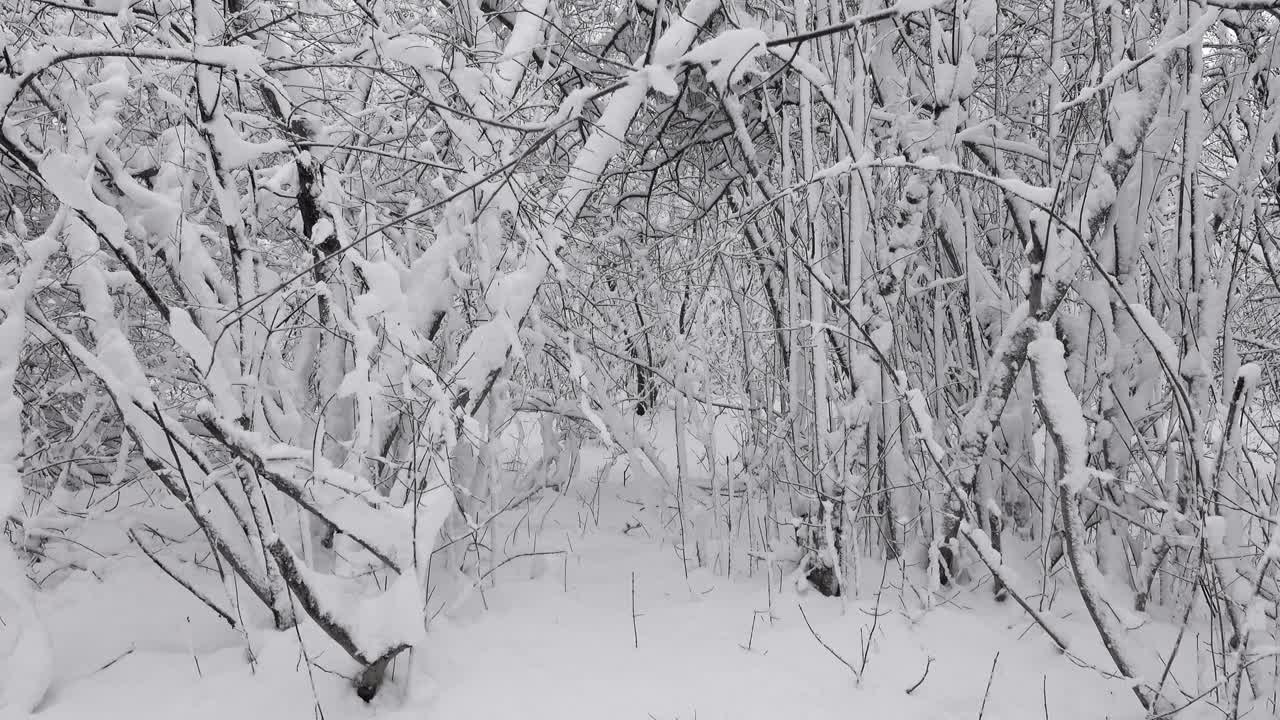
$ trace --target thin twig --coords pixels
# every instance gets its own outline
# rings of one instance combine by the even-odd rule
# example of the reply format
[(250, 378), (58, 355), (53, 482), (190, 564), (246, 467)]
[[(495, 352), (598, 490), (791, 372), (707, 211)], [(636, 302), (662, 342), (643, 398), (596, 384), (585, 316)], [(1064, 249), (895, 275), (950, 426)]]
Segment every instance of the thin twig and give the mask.
[(151, 561), (167, 575), (213, 611), (233, 628), (237, 628), (237, 623), (234, 617), (227, 611), (217, 605), (209, 596), (195, 588), (193, 584), (178, 575), (176, 570), (170, 568), (156, 555), (145, 546), (134, 530), (130, 529), (126, 534)]
[(749, 633), (748, 643), (745, 646), (741, 645), (739, 646), (748, 652), (752, 650), (754, 635), (754, 628), (755, 628), (758, 615), (758, 611), (753, 611), (751, 627)]
[(553, 555), (561, 555), (567, 552), (563, 550), (556, 550), (552, 551), (545, 551), (521, 553), (507, 557), (501, 562), (483, 573), (475, 582), (476, 585), (480, 584), (490, 575), (510, 562), (517, 559), (529, 557), (533, 557)]
[(978, 716), (978, 720), (982, 720), (994, 676), (994, 672), (999, 658), (1000, 653), (997, 651), (994, 657), (988, 679)]
[(884, 583), (887, 573), (888, 557), (886, 556), (882, 569), (882, 575), (880, 579), (879, 587), (876, 593), (875, 604), (872, 611), (872, 624), (862, 649), (859, 671), (859, 677), (864, 673), (867, 665), (875, 634), (878, 628), (878, 620), (881, 615), (880, 608), (881, 599), (884, 587)]
[(906, 689), (905, 693), (910, 695), (923, 684), (928, 674), (934, 658), (930, 655), (926, 661), (926, 666), (920, 679), (910, 687)]
[(633, 636), (634, 648), (638, 650), (638, 630), (636, 621), (637, 617), (635, 606), (635, 574), (634, 570), (631, 574), (631, 615), (633, 630)]
[(860, 683), (861, 677), (858, 671), (823, 640), (817, 633), (809, 621), (804, 611), (802, 606), (798, 605), (798, 608), (809, 630), (817, 642), (829, 652), (834, 657), (847, 667)]
[(1047, 675), (1042, 675), (1042, 697), (1044, 716), (1045, 720), (1049, 720), (1049, 712), (1047, 694)]
[(136, 648), (136, 645), (131, 645), (128, 649), (118, 655), (97, 669), (95, 673), (104, 671), (111, 667), (119, 661), (135, 652)]

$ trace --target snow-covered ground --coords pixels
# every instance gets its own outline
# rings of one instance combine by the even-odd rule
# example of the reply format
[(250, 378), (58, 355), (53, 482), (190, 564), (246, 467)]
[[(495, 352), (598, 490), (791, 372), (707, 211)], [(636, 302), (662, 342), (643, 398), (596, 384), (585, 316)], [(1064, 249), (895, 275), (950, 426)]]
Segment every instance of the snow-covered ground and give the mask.
[[(515, 558), (493, 572), (479, 591), (458, 602), (434, 602), (426, 643), (395, 662), (391, 683), (369, 706), (359, 700), (342, 674), (351, 670), (345, 655), (314, 629), (238, 634), (141, 557), (114, 560), (96, 568), (100, 579), (82, 571), (37, 596), (40, 613), (51, 630), (55, 659), (53, 688), (36, 715), (39, 720), (217, 718), (437, 718), (445, 720), (650, 718), (717, 720), (721, 718), (881, 718), (935, 720), (950, 718), (1140, 718), (1144, 714), (1127, 687), (1102, 673), (1110, 666), (1065, 571), (1059, 574), (1050, 611), (1071, 637), (1073, 659), (1058, 652), (1015, 603), (996, 603), (981, 575), (926, 607), (920, 576), (864, 558), (858, 596), (842, 600), (802, 591), (783, 569), (766, 578), (766, 565), (735, 569), (733, 578), (692, 566), (688, 574), (650, 501), (653, 491), (618, 473), (603, 477), (596, 501), (593, 473), (587, 466), (563, 493), (545, 491), (528, 508), (505, 515), (494, 537), (525, 537), (509, 551), (549, 553)], [(1146, 646), (1169, 648), (1170, 630), (1151, 621), (1134, 634)], [(1147, 672), (1159, 672), (1154, 652)]]

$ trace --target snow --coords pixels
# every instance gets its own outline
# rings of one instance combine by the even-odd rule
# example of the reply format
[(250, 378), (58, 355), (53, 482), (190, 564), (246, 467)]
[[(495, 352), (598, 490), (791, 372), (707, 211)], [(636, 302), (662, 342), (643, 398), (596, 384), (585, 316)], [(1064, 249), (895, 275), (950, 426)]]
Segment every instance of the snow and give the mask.
[[(728, 579), (694, 567), (687, 583), (674, 550), (658, 537), (620, 531), (627, 521), (659, 527), (658, 507), (642, 508), (645, 490), (614, 475), (603, 484), (597, 524), (580, 525), (584, 504), (570, 496), (545, 493), (526, 509), (531, 522), (543, 529), (537, 549), (570, 553), (515, 559), (492, 573), (483, 591), (444, 611), (433, 597), (426, 610), (436, 616), (418, 646), (399, 657), (390, 671), (390, 686), (368, 706), (355, 699), (346, 678), (355, 668), (309, 622), (300, 628), (302, 651), (294, 632), (252, 631), (247, 640), (257, 660), (248, 664), (243, 639), (137, 559), (117, 562), (97, 580), (81, 574), (43, 598), (43, 610), (58, 632), (54, 639), (58, 685), (40, 720), (101, 718), (218, 720), (234, 716), (312, 719), (318, 703), (326, 717), (399, 720), (433, 716), (461, 720), (567, 720), (621, 717), (760, 719), (848, 717), (849, 709), (906, 720), (973, 717), (984, 703), (989, 720), (1021, 720), (1047, 702), (1053, 717), (1139, 717), (1124, 683), (1067, 660), (1047, 642), (1028, 642), (1026, 617), (1014, 606), (967, 595), (925, 609), (890, 566), (871, 635), (877, 593), (865, 592), (844, 609), (838, 599), (798, 593), (761, 563)], [(366, 603), (370, 641), (413, 611), (406, 584), (395, 583), (382, 594), (349, 593), (343, 584), (333, 589), (335, 603)], [(1072, 649), (1088, 662), (1104, 662), (1086, 619), (1064, 590), (1050, 614), (1078, 639)], [(861, 683), (814, 640), (800, 614), (801, 606), (819, 636), (856, 667), (861, 666), (861, 637), (871, 642)], [(1167, 642), (1177, 629), (1152, 622), (1137, 632), (1150, 642)], [(874, 590), (883, 568), (876, 559), (858, 581)], [(514, 539), (525, 534), (518, 519), (509, 517), (497, 535)], [(986, 693), (992, 660), (999, 653), (998, 668)], [(906, 694), (928, 666), (928, 675), (914, 692)], [(93, 622), (100, 613), (117, 619), (114, 623)], [(533, 547), (510, 547), (510, 556)]]
[(929, 10), (942, 3), (944, 0), (900, 0), (889, 8), (897, 14), (902, 15), (911, 13), (922, 12)]
[(234, 169), (250, 165), (266, 154), (284, 152), (289, 148), (288, 142), (282, 138), (275, 138), (262, 142), (252, 142), (244, 139), (231, 125), (224, 115), (220, 114), (204, 126), (211, 132), (223, 169)]
[(405, 33), (390, 37), (377, 30), (374, 35), (378, 42), (378, 49), (389, 59), (420, 70), (439, 70), (444, 62), (443, 52), (429, 38), (410, 33)]
[(675, 74), (671, 68), (665, 65), (649, 65), (646, 69), (648, 75), (647, 80), (652, 89), (670, 98), (676, 97), (679, 91)]
[(478, 327), (469, 334), (458, 352), (459, 362), (459, 369), (455, 374), (460, 387), (475, 393), (481, 392), (491, 374), (504, 365), (511, 340), (510, 316), (505, 315), (493, 319)]
[(118, 211), (104, 204), (96, 198), (88, 182), (88, 170), (82, 161), (67, 153), (51, 152), (39, 161), (39, 170), (49, 188), (61, 202), (84, 213), (113, 245), (124, 245), (125, 223)]
[(1226, 534), (1226, 521), (1224, 517), (1220, 515), (1211, 515), (1204, 518), (1204, 533), (1206, 541), (1215, 553), (1221, 551)]
[[(1195, 24), (1176, 36), (1161, 39), (1151, 51), (1138, 58), (1126, 60), (1111, 67), (1097, 84), (1087, 87), (1071, 100), (1060, 103), (1050, 110), (1055, 114), (1064, 112), (1089, 101), (1095, 96), (1138, 68), (1148, 64), (1158, 66), (1164, 58), (1196, 42), (1202, 41), (1206, 32), (1217, 20), (1221, 10), (1215, 6), (1200, 16)], [(1133, 117), (1136, 113), (1122, 105), (1112, 107), (1122, 118)], [(1172, 28), (1176, 25), (1171, 22), (1167, 27)]]
[(721, 7), (719, 0), (691, 0), (678, 15), (673, 17), (669, 26), (654, 46), (653, 58), (655, 62), (667, 64), (675, 62), (689, 48), (697, 33), (712, 14)]
[(991, 542), (990, 536), (984, 531), (965, 520), (960, 523), (960, 532), (971, 540), (975, 550), (981, 557), (984, 563), (989, 566), (1002, 568), (1002, 574), (1008, 586), (1016, 589), (1021, 585), (1014, 570), (1010, 567), (1006, 566), (1003, 555), (995, 549)]
[(971, 0), (966, 18), (975, 33), (984, 34), (995, 28), (998, 15), (998, 7), (997, 0)]
[(429, 558), (441, 529), (456, 507), (454, 495), (448, 486), (442, 483), (438, 483), (423, 490), (419, 504), (415, 509), (415, 524), (413, 530), (415, 537), (417, 558)]
[[(992, 367), (998, 367), (1011, 350), (1014, 342), (1014, 336), (1022, 332), (1024, 324), (1029, 322), (1030, 304), (1024, 301), (1011, 309), (1004, 321), (1004, 328), (992, 351)], [(980, 396), (966, 414), (961, 425), (961, 436), (967, 441), (981, 436), (985, 437), (993, 430), (992, 425), (995, 421), (987, 407), (987, 395), (990, 378), (984, 378), (983, 383), (984, 394)]]
[[(598, 90), (595, 86), (589, 85), (577, 88), (569, 93), (561, 103), (556, 113), (542, 125), (548, 128), (557, 127), (571, 119), (580, 117), (585, 105)], [(661, 93), (672, 88), (662, 82), (661, 78), (655, 80), (653, 76), (655, 66), (650, 66), (650, 82), (655, 84), (655, 89)]]
[(1153, 316), (1145, 305), (1136, 303), (1130, 305), (1129, 308), (1141, 332), (1145, 337), (1170, 371), (1175, 371), (1179, 366), (1177, 348), (1173, 340)]
[(1178, 367), (1180, 373), (1182, 377), (1190, 379), (1197, 378), (1208, 377), (1211, 370), (1208, 359), (1195, 347), (1191, 345), (1183, 356), (1182, 361)]
[(265, 58), (260, 51), (250, 45), (242, 44), (231, 46), (198, 46), (194, 53), (194, 57), (201, 61), (221, 66), (245, 76), (260, 76), (264, 74), (262, 67)]
[[(1021, 67), (997, 74), (1009, 12), (994, 0), (889, 0), (854, 11), (804, 0), (767, 18), (712, 0), (603, 4), (581, 17), (548, 0), (516, 0), (494, 7), (370, 3), (353, 24), (319, 0), (279, 17), (261, 2), (232, 19), (215, 0), (155, 0), (135, 18), (125, 0), (80, 9), (21, 6), (0, 35), (10, 72), (0, 83), (14, 210), (0, 220), (0, 719), (43, 718), (723, 718), (1135, 718), (1136, 678), (1159, 678), (1184, 622), (1188, 634), (1160, 692), (1201, 702), (1182, 717), (1215, 716), (1212, 672), (1271, 653), (1279, 536), (1263, 518), (1275, 472), (1268, 398), (1249, 396), (1248, 418), (1221, 430), (1231, 385), (1257, 391), (1273, 339), (1254, 307), (1264, 250), (1223, 257), (1213, 236), (1193, 244), (1188, 217), (1234, 238), (1256, 213), (1279, 115), (1249, 98), (1280, 89), (1274, 44), (1258, 23), (1223, 28), (1218, 8), (1132, 14), (1059, 36), (1045, 7)], [(1199, 538), (1212, 546), (1208, 606), (1187, 606), (1185, 563)], [(1222, 493), (1211, 506), (1175, 511), (1189, 461)], [(298, 168), (315, 169), (320, 222), (299, 238)], [(1237, 653), (1214, 643), (1204, 607), (1226, 608), (1243, 635)], [(806, 579), (816, 560), (829, 560), (846, 597), (822, 598)], [(356, 699), (351, 680), (396, 653), (373, 702)], [(1130, 611), (1135, 561), (1156, 575), (1142, 613)], [(291, 152), (293, 120), (305, 119), (324, 146)], [(663, 389), (636, 417), (646, 365)], [(1001, 521), (1002, 532), (954, 510), (959, 499)], [(162, 18), (182, 11), (195, 21), (175, 43)], [(1112, 56), (1075, 57), (1110, 27)], [(312, 269), (316, 246), (338, 239), (343, 252)], [(765, 75), (785, 92), (733, 93)], [(1039, 242), (1047, 260), (1031, 267), (1016, 246)], [(1080, 271), (1085, 248), (1113, 273)], [(943, 587), (937, 565), (949, 551), (957, 572)], [(1239, 150), (1234, 169), (1213, 164), (1227, 145)], [(996, 575), (1015, 602), (990, 597)], [(1019, 302), (1041, 272), (1043, 295)], [(1159, 573), (1150, 557), (1177, 547)], [(654, 197), (637, 196), (651, 167)], [(723, 108), (737, 124), (717, 137)], [(229, 231), (247, 252), (230, 257)]]
[(317, 603), (326, 615), (338, 619), (350, 633), (355, 644), (368, 658), (379, 658), (403, 644), (413, 645), (422, 641), (425, 631), (424, 624), (425, 612), (416, 578), (411, 572), (394, 579), (385, 591), (363, 594), (358, 581), (322, 574), (303, 568), (300, 561), (295, 560), (307, 585), (313, 591)]
[(752, 28), (740, 28), (727, 31), (689, 51), (681, 59), (682, 63), (696, 64), (711, 67), (707, 74), (707, 79), (714, 84), (721, 87), (740, 81), (746, 73), (757, 71), (756, 61), (758, 57), (766, 52), (765, 43), (770, 39), (763, 30)]
[(412, 510), (391, 507), (384, 497), (373, 492), (367, 480), (334, 467), (326, 458), (303, 449), (283, 444), (272, 445), (258, 433), (242, 430), (224, 419), (208, 404), (202, 404), (197, 410), (198, 416), (215, 424), (232, 445), (261, 460), (274, 474), (267, 478), (282, 492), (305, 501), (344, 533), (352, 536), (402, 568), (412, 557)]
[(494, 71), (495, 78), (494, 85), (499, 98), (509, 100), (514, 94), (526, 71), (526, 63), (530, 62), (528, 57), (543, 38), (544, 18), (549, 6), (549, 0), (526, 0), (517, 15), (514, 28), (504, 49), (502, 61)]
[(122, 97), (128, 92), (130, 75), (127, 64), (121, 59), (113, 58), (104, 62), (103, 68), (99, 75), (100, 81), (90, 87), (91, 92), (98, 95), (100, 99), (112, 99), (117, 100)]
[(1247, 363), (1239, 368), (1236, 375), (1238, 382), (1243, 382), (1245, 393), (1251, 393), (1257, 386), (1261, 376), (1262, 368), (1258, 363)]
[[(473, 401), (479, 398), (485, 385), (513, 354), (519, 356), (518, 327), (530, 311), (535, 290), (559, 263), (558, 254), (564, 243), (564, 234), (586, 205), (611, 160), (621, 149), (627, 131), (644, 102), (648, 91), (648, 71), (641, 69), (630, 74), (626, 83), (613, 94), (592, 131), (578, 151), (556, 194), (553, 208), (547, 212), (539, 234), (539, 247), (526, 253), (523, 264), (498, 283), (499, 291), (508, 291), (510, 297), (485, 297), (491, 307), (505, 309), (478, 327), (468, 336), (459, 352), (453, 373)], [(718, 0), (692, 0), (683, 13), (676, 17), (654, 45), (653, 60), (658, 63), (672, 63), (686, 51), (703, 23), (719, 6)]]
[[(0, 587), (0, 618), (4, 619), (0, 627), (0, 717), (21, 717), (39, 708), (54, 680), (54, 662), (52, 648), (43, 624), (27, 598), (23, 597), (26, 591)], [(21, 574), (10, 548), (1, 551), (8, 558), (0, 558), (0, 571), (0, 577), (13, 577)]]
[[(647, 74), (642, 71), (634, 74), (627, 86), (614, 95), (597, 123), (597, 130), (591, 134), (581, 149), (566, 177), (558, 194), (569, 216), (576, 217), (595, 188), (595, 180), (604, 170), (608, 162), (620, 149), (628, 127), (645, 96), (647, 89)], [(543, 241), (552, 253), (561, 243), (554, 235), (547, 235)]]
[[(29, 713), (41, 704), (53, 680), (52, 652), (44, 624), (33, 602), (26, 573), (3, 531), (10, 517), (22, 517), (23, 484), (21, 455), (23, 450), (22, 412), (23, 399), (16, 391), (15, 382), (24, 341), (26, 315), (24, 310), (47, 260), (57, 247), (56, 237), (66, 217), (62, 211), (45, 234), (23, 245), (29, 259), (10, 287), (0, 290), (0, 306), (5, 317), (0, 323), (0, 716)], [(15, 238), (4, 237), (6, 244), (19, 245)]]
[(1064, 346), (1056, 337), (1051, 323), (1041, 323), (1038, 337), (1029, 344), (1027, 352), (1035, 378), (1038, 398), (1047, 426), (1056, 439), (1062, 471), (1061, 482), (1073, 493), (1078, 493), (1088, 486), (1091, 476), (1087, 465), (1088, 453), (1088, 430), (1079, 401), (1068, 382)]
[(170, 321), (170, 332), (177, 344), (187, 353), (194, 363), (199, 373), (205, 377), (216, 400), (223, 412), (228, 412), (236, 409), (230, 383), (221, 365), (217, 360), (213, 347), (208, 338), (193, 322), (190, 315), (185, 309), (170, 307), (169, 311)]
[(916, 388), (912, 388), (906, 391), (906, 395), (912, 415), (919, 427), (919, 438), (926, 446), (932, 456), (940, 461), (945, 457), (945, 451), (936, 439), (933, 420), (922, 392)]
[(934, 93), (940, 103), (947, 104), (954, 100), (956, 92), (956, 65), (940, 62), (934, 65)]
[(975, 82), (978, 76), (978, 72), (973, 55), (968, 52), (963, 52), (955, 72), (953, 90), (957, 99), (965, 99), (973, 95)]
[(311, 240), (313, 245), (320, 245), (326, 241), (334, 232), (334, 226), (333, 221), (326, 217), (321, 217), (314, 225), (312, 229)]
[(1002, 177), (996, 180), (1001, 187), (1019, 197), (1029, 201), (1043, 208), (1053, 208), (1056, 189), (1049, 187), (1035, 186), (1016, 178), (1008, 177)]

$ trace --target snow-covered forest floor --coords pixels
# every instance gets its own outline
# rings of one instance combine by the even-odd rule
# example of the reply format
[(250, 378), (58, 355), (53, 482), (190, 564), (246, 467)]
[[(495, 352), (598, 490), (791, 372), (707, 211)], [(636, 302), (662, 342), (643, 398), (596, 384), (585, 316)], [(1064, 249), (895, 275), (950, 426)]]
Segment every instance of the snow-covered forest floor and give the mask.
[[(367, 706), (351, 692), (349, 659), (309, 623), (297, 630), (236, 633), (127, 544), (104, 551), (122, 553), (85, 572), (76, 572), (37, 595), (39, 610), (51, 633), (55, 660), (52, 687), (37, 716), (41, 720), (211, 718), (438, 718), (452, 720), (647, 718), (689, 720), (870, 717), (908, 719), (1143, 718), (1124, 682), (1106, 675), (1107, 658), (1065, 570), (1048, 583), (1045, 606), (1070, 637), (1072, 658), (1058, 651), (1015, 604), (992, 599), (989, 574), (977, 572), (961, 587), (944, 589), (928, 606), (921, 558), (909, 558), (905, 574), (899, 563), (862, 557), (856, 597), (825, 598), (794, 577), (798, 552), (788, 543), (777, 549), (772, 573), (763, 560), (744, 568), (702, 567), (690, 556), (687, 580), (679, 551), (675, 509), (654, 506), (663, 493), (618, 466), (600, 474), (607, 457), (598, 445), (584, 448), (583, 461), (572, 483), (560, 492), (549, 488), (494, 521), (497, 566), (473, 592), (428, 604), (433, 615), (425, 642), (395, 662), (387, 690)], [(1175, 631), (1165, 622), (1150, 620), (1130, 635), (1143, 647), (1169, 647)], [(639, 422), (641, 431), (670, 439), (671, 421)], [(1154, 653), (1147, 671), (1162, 670)], [(107, 536), (82, 541), (111, 544)]]

